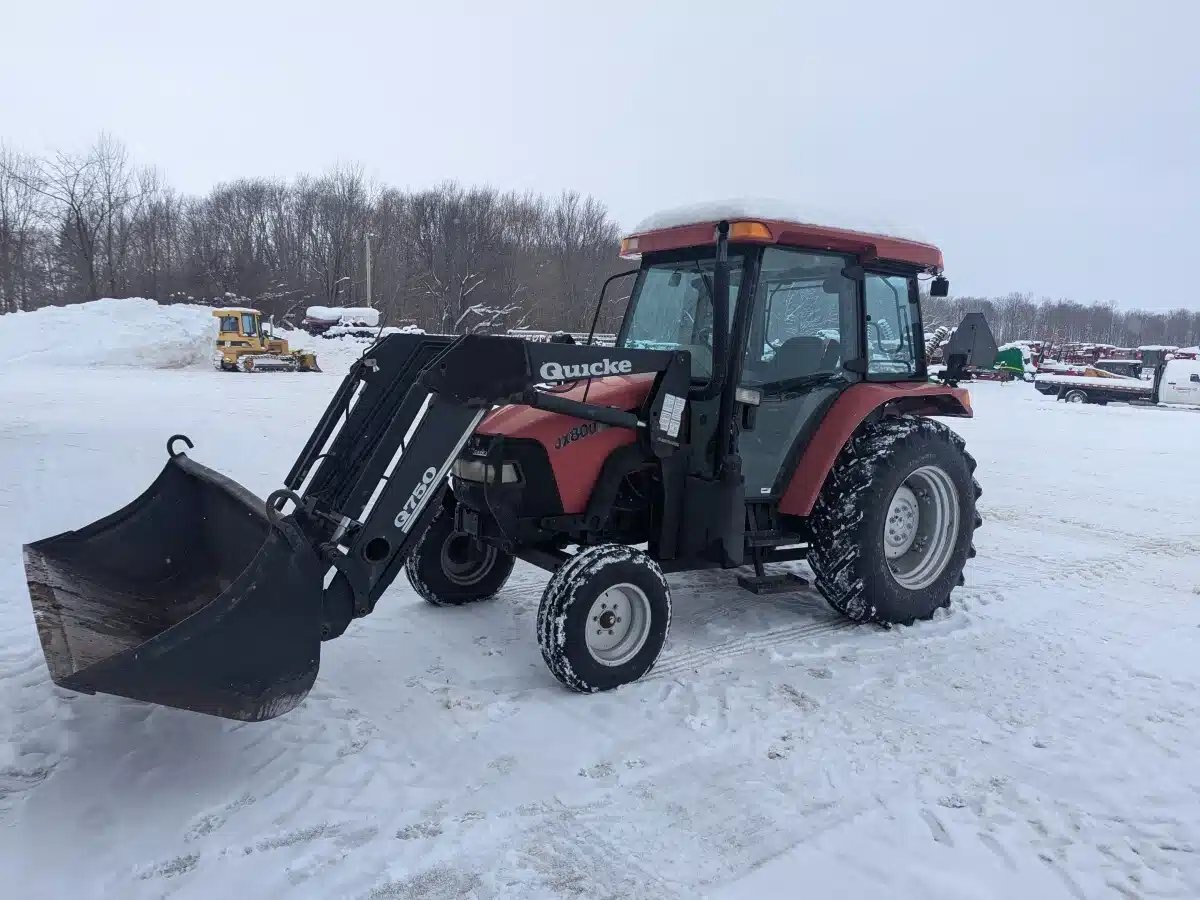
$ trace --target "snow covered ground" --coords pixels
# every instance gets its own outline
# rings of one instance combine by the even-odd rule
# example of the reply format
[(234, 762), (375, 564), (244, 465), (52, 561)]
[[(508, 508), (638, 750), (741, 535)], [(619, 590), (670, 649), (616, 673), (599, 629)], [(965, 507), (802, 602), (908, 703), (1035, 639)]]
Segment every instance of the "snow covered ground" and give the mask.
[[(325, 647), (319, 682), (302, 707), (273, 722), (242, 725), (104, 696), (77, 696), (51, 686), (36, 637), (22, 573), (20, 544), (95, 520), (140, 492), (163, 464), (165, 437), (183, 431), (197, 442), (193, 455), (264, 495), (278, 485), (351, 357), (336, 352), (320, 374), (229, 375), (206, 368), (0, 367), (0, 870), (12, 897), (617, 898), (768, 897), (1061, 898), (1200, 896), (1200, 474), (1200, 416), (1192, 412), (1057, 404), (1020, 383), (975, 386), (976, 420), (952, 422), (978, 457), (985, 525), (953, 608), (931, 622), (888, 631), (846, 625), (812, 592), (761, 598), (735, 590), (732, 572), (673, 576), (676, 616), (666, 654), (645, 681), (606, 695), (566, 693), (543, 667), (533, 632), (543, 573), (520, 567), (498, 599), (466, 609), (432, 609), (398, 581), (371, 616)], [(0, 318), (0, 355), (10, 352), (7, 317)]]

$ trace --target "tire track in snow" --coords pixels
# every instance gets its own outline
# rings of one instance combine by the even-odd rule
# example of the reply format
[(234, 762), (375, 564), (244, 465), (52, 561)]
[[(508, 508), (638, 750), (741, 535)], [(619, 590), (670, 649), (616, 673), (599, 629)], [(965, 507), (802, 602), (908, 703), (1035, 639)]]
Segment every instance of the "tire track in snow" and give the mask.
[(652, 670), (643, 680), (667, 678), (684, 671), (733, 659), (760, 650), (772, 648), (795, 641), (857, 628), (856, 623), (838, 618), (820, 622), (808, 622), (739, 637), (713, 646), (686, 650), (669, 656)]

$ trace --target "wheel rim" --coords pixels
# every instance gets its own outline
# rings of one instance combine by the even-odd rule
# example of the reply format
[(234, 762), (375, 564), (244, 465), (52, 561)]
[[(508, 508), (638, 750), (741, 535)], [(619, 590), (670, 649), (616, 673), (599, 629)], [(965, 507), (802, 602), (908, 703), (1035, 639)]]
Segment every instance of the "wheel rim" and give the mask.
[(456, 533), (448, 536), (442, 546), (440, 556), (441, 569), (449, 581), (457, 585), (468, 586), (477, 583), (490, 571), (497, 557), (497, 549), (489, 545), (481, 545), (467, 535)]
[(910, 590), (918, 590), (929, 586), (942, 575), (953, 554), (958, 538), (960, 517), (957, 487), (948, 474), (938, 466), (924, 466), (913, 471), (897, 489), (890, 502), (883, 528), (883, 544), (886, 561), (893, 577), (900, 586)]
[(1085, 399), (1084, 395), (1078, 392), (1072, 392), (1067, 395), (1067, 401), (1073, 403), (1083, 403)]
[(641, 589), (631, 584), (619, 584), (608, 588), (597, 597), (590, 608), (586, 624), (586, 645), (592, 657), (599, 663), (606, 666), (619, 666), (633, 659), (645, 644), (649, 634), (651, 616), (649, 599)]

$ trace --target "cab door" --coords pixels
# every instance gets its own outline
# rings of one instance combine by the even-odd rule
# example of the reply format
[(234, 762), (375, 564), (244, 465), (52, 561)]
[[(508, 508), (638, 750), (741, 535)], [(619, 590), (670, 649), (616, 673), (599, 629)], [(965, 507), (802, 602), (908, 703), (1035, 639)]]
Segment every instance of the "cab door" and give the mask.
[(1165, 404), (1200, 405), (1200, 360), (1177, 360), (1170, 360), (1164, 369), (1159, 397), (1160, 402)]
[(777, 499), (785, 490), (798, 457), (838, 394), (859, 376), (845, 370), (842, 363), (859, 355), (857, 283), (842, 273), (851, 262), (843, 255), (767, 246), (763, 252), (754, 293), (740, 386), (759, 397), (752, 427), (742, 430), (739, 441), (747, 501)]

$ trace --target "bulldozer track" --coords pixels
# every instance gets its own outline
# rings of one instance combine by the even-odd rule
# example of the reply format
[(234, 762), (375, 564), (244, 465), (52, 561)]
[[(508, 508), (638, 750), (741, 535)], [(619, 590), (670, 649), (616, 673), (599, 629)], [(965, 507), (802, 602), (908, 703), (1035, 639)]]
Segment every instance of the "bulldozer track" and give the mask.
[[(288, 372), (294, 372), (299, 370), (299, 364), (293, 361), (286, 361), (280, 357), (264, 354), (265, 355), (243, 356), (238, 359), (237, 368), (239, 372), (252, 374), (257, 373)], [(266, 365), (258, 365), (263, 362)]]

